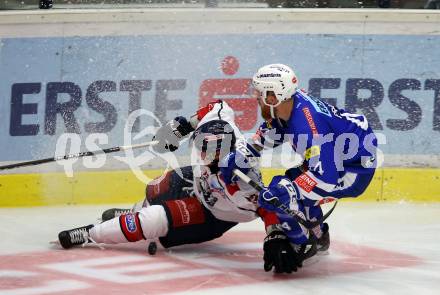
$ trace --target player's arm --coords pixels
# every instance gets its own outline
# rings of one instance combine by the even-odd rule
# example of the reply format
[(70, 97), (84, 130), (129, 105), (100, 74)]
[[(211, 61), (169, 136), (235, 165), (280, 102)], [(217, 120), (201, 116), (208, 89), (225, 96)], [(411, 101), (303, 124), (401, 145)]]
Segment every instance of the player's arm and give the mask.
[(266, 121), (262, 124), (259, 127), (249, 143), (251, 144), (253, 148), (259, 151), (266, 149), (274, 148), (280, 145), (284, 142), (285, 136), (277, 121), (272, 120), (270, 121)]
[(264, 250), (264, 267), (265, 271), (268, 271), (275, 267), (275, 272), (282, 273), (290, 273), (302, 266), (302, 260), (298, 252), (293, 249), (291, 242), (282, 226), (275, 209), (270, 203), (263, 201), (266, 198), (278, 198), (282, 203), (291, 204), (291, 198), (295, 198), (295, 196), (291, 190), (291, 182), (283, 176), (275, 176), (268, 188), (260, 192), (260, 194), (258, 202), (261, 207), (257, 211), (258, 213), (264, 221), (266, 230), (266, 237), (264, 241), (263, 252)]
[(163, 153), (168, 152), (172, 152), (178, 149), (180, 141), (187, 135), (193, 131), (194, 131), (194, 127), (191, 124), (186, 118), (182, 116), (178, 116), (164, 125), (160, 127), (152, 139), (158, 141), (158, 143), (152, 147), (156, 152)]
[(258, 207), (257, 212), (258, 216), (263, 220), (265, 228), (266, 233), (268, 233), (274, 228), (280, 226), (280, 222), (278, 217), (276, 213), (274, 211), (270, 211), (262, 207)]
[(234, 170), (237, 169), (246, 174), (248, 173), (250, 169), (257, 167), (259, 164), (260, 153), (248, 143), (244, 139), (237, 141), (235, 150), (229, 153), (223, 158), (220, 160), (219, 165), (221, 176), (224, 182), (229, 185), (238, 181), (239, 177), (234, 174)]
[(179, 116), (168, 122), (164, 125), (159, 128), (154, 137), (153, 140), (157, 140), (159, 142), (154, 146), (154, 150), (160, 153), (172, 152), (178, 149), (180, 141), (186, 136), (196, 129), (200, 121), (210, 112), (215, 108), (216, 104), (221, 104), (225, 102), (220, 101), (216, 101), (208, 104), (200, 109), (188, 119), (182, 116)]
[(275, 122), (267, 121), (260, 125), (260, 126), (250, 141), (246, 142), (237, 142), (236, 150), (230, 153), (220, 161), (220, 168), (223, 179), (227, 185), (237, 181), (239, 178), (234, 175), (233, 171), (237, 169), (246, 174), (250, 169), (258, 164), (260, 156), (260, 151), (266, 148), (273, 148), (281, 145), (284, 141), (284, 134), (281, 130), (280, 126)]

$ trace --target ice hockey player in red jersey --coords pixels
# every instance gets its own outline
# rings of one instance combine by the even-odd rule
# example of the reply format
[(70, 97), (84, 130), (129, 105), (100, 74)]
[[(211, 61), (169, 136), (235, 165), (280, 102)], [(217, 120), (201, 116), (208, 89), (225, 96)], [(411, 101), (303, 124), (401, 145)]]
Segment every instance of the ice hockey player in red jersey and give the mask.
[[(246, 141), (234, 123), (234, 112), (225, 102), (219, 101), (208, 104), (188, 120), (179, 116), (157, 130), (155, 138), (159, 143), (153, 148), (160, 153), (176, 150), (182, 138), (191, 134), (192, 165), (168, 172), (165, 176), (152, 181), (147, 186), (145, 199), (135, 205), (133, 209), (122, 212), (116, 209), (110, 209), (103, 213), (103, 222), (95, 225), (90, 225), (59, 232), (59, 241), (62, 247), (67, 249), (74, 246), (92, 242), (109, 244), (134, 242), (145, 239), (159, 239), (160, 243), (166, 248), (184, 244), (199, 243), (217, 238), (238, 223), (251, 221), (260, 216), (268, 226), (273, 222), (275, 214), (257, 207), (258, 192), (242, 180), (227, 185), (223, 180), (218, 167), (219, 160), (235, 149), (247, 150)], [(256, 182), (261, 183), (261, 176), (257, 165), (247, 171), (247, 175)]]

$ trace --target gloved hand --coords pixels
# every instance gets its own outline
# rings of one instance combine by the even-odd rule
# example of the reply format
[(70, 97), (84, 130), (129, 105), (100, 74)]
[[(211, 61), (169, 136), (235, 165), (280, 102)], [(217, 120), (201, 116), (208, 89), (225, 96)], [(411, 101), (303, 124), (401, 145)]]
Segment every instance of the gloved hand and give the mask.
[(280, 203), (290, 207), (289, 205), (294, 197), (297, 201), (300, 195), (299, 191), (295, 186), (290, 180), (283, 176), (275, 176), (267, 188), (259, 192), (258, 205), (263, 208), (267, 210), (276, 212), (281, 214), (285, 213), (279, 207), (274, 205), (274, 203)]
[(153, 138), (153, 140), (157, 140), (159, 143), (153, 146), (153, 150), (159, 153), (172, 152), (178, 149), (180, 140), (194, 130), (190, 123), (183, 117), (179, 116), (160, 127)]
[(284, 234), (282, 230), (276, 230), (269, 233), (264, 240), (264, 247), (263, 245), (264, 255), (263, 257), (264, 261), (264, 269), (266, 272), (270, 271), (275, 266), (275, 273), (291, 273), (292, 271), (296, 272), (298, 268), (302, 267), (302, 260), (298, 254), (295, 251), (289, 241), (288, 237)]
[(238, 177), (234, 175), (233, 170), (237, 169), (246, 174), (248, 173), (249, 169), (258, 165), (258, 159), (261, 155), (256, 150), (249, 145), (244, 143), (237, 143), (237, 148), (233, 151), (227, 154), (224, 158), (220, 160), (219, 166), (223, 179), (226, 184), (230, 184), (237, 181)]

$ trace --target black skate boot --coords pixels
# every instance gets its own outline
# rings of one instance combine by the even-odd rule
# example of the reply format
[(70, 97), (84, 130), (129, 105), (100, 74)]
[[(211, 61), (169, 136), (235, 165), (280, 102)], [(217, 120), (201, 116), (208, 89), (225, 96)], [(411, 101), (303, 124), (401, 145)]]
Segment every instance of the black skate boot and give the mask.
[(68, 249), (73, 247), (74, 246), (86, 244), (93, 241), (89, 238), (89, 230), (95, 225), (90, 225), (81, 227), (73, 229), (60, 232), (58, 236), (59, 241), (61, 245), (64, 249)]
[(330, 245), (330, 238), (329, 231), (329, 227), (327, 223), (323, 223), (322, 232), (323, 232), (320, 238), (317, 239), (317, 249), (319, 252), (323, 252), (328, 250)]
[(125, 214), (132, 212), (132, 210), (130, 209), (112, 208), (113, 209), (109, 209), (103, 212), (101, 219), (102, 219), (102, 222), (104, 222), (119, 216)]

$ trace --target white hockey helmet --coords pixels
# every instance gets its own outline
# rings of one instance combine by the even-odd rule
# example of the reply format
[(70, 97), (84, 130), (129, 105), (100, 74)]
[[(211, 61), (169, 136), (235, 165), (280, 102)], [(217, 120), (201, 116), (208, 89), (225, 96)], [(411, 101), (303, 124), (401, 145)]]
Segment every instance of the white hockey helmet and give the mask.
[[(261, 67), (253, 77), (252, 83), (255, 89), (260, 92), (261, 98), (264, 103), (272, 108), (277, 106), (283, 102), (291, 98), (293, 94), (294, 94), (298, 87), (298, 81), (296, 76), (294, 72), (290, 67), (283, 64), (272, 64)], [(276, 104), (272, 105), (267, 103), (267, 91), (273, 91), (278, 101)]]

